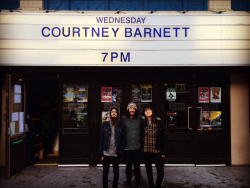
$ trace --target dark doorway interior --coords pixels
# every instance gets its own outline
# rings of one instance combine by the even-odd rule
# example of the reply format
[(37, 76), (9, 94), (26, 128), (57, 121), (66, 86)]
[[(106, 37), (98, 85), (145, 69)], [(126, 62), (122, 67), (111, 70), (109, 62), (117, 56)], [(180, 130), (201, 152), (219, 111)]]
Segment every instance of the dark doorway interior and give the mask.
[(41, 80), (29, 80), (27, 83), (27, 105), (28, 125), (30, 130), (28, 134), (27, 149), (27, 160), (32, 164), (43, 164), (58, 163), (58, 92), (59, 88), (58, 84), (58, 80), (45, 79)]

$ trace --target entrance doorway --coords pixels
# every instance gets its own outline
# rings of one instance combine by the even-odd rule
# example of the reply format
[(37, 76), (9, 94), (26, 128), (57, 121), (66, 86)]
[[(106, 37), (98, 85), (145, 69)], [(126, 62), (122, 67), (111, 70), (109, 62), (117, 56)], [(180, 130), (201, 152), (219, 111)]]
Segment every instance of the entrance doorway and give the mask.
[[(228, 75), (221, 75), (210, 77), (209, 74), (182, 74), (181, 76), (176, 74), (152, 73), (148, 73), (149, 78), (146, 73), (131, 73), (129, 77), (124, 73), (107, 73), (91, 74), (77, 77), (77, 75), (62, 79), (60, 88), (62, 116), (62, 126), (60, 148), (61, 154), (60, 159), (62, 164), (96, 165), (101, 163), (98, 157), (98, 147), (99, 135), (101, 124), (104, 119), (105, 114), (112, 105), (118, 105), (121, 111), (121, 115), (125, 115), (127, 104), (132, 101), (135, 102), (141, 112), (143, 104), (150, 103), (155, 110), (157, 116), (161, 118), (165, 126), (166, 135), (167, 155), (165, 159), (165, 165), (184, 165), (188, 166), (203, 165), (230, 165), (230, 125), (228, 121), (229, 117), (229, 80)], [(78, 97), (88, 97), (85, 101)], [(74, 99), (69, 98), (74, 95)]]
[(229, 89), (228, 85), (229, 78), (226, 76), (215, 76), (212, 78), (207, 75), (201, 75), (190, 75), (190, 77), (174, 79), (174, 80), (169, 79), (168, 82), (163, 82), (162, 92), (162, 101), (165, 101), (165, 105), (162, 108), (162, 118), (165, 115), (164, 121), (166, 126), (167, 150), (167, 155), (165, 159), (165, 165), (168, 166), (183, 165), (187, 166), (210, 165), (223, 165), (230, 164), (229, 158), (230, 154), (228, 146), (230, 146), (229, 137), (230, 124), (229, 123)]
[(27, 154), (27, 158), (30, 164), (39, 165), (58, 165), (59, 159), (58, 160), (59, 146), (59, 136), (58, 101), (59, 83), (57, 79), (35, 79), (31, 80), (27, 80), (27, 114), (29, 115), (28, 119), (29, 131), (27, 134), (28, 135)]

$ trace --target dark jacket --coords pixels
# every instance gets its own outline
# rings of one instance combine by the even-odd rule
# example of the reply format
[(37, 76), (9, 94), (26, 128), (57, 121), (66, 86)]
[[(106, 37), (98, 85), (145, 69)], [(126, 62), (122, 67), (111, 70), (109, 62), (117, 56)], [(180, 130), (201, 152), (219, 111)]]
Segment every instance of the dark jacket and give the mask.
[[(166, 155), (166, 141), (165, 134), (164, 125), (163, 125), (161, 120), (156, 120), (157, 128), (156, 144), (156, 148), (157, 150), (161, 150), (161, 154), (164, 155)], [(147, 126), (147, 123), (141, 123), (140, 131), (141, 137), (141, 149), (145, 148), (144, 147), (145, 130)]]
[[(110, 142), (111, 132), (110, 122), (105, 121), (105, 122), (102, 123), (100, 134), (99, 145), (99, 153), (101, 157), (103, 155), (103, 151), (108, 151)], [(122, 153), (125, 147), (126, 143), (126, 128), (124, 123), (120, 121), (116, 127), (115, 128), (115, 140), (116, 150), (118, 155)]]

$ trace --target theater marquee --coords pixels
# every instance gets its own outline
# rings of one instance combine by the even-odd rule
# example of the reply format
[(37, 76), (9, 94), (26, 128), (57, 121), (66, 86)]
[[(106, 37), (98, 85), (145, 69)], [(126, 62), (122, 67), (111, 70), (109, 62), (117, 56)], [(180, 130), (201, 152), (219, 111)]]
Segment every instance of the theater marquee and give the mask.
[(62, 14), (40, 14), (36, 13), (32, 14), (6, 14), (1, 14), (0, 25), (0, 65), (3, 66), (112, 66), (224, 66), (248, 66), (250, 57), (250, 16), (246, 14), (239, 15), (233, 14), (187, 14), (188, 15), (176, 14), (139, 15), (131, 14), (102, 15)]

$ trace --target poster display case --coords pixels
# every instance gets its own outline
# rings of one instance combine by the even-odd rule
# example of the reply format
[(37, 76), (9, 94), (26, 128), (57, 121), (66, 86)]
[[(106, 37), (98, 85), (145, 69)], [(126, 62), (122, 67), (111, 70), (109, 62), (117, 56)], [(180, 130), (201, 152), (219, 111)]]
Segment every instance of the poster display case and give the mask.
[(124, 91), (123, 90), (123, 85), (121, 84), (107, 84), (109, 83), (101, 85), (101, 123), (103, 123), (108, 117), (109, 119), (109, 111), (111, 107), (115, 106), (119, 108), (120, 110), (120, 115), (122, 115), (123, 95)]
[(223, 131), (222, 122), (222, 113), (223, 115), (222, 108), (222, 100), (223, 102), (222, 93), (222, 87), (220, 87), (220, 84), (210, 84), (212, 85), (207, 85), (204, 87), (198, 87), (198, 108), (200, 108), (201, 109), (200, 114), (200, 126), (199, 130), (206, 131), (214, 131), (218, 132), (219, 131)]
[(152, 102), (152, 84), (131, 84), (130, 91), (130, 96), (131, 94), (130, 98), (131, 102)]
[(190, 102), (190, 85), (185, 83), (164, 83), (165, 99), (166, 128), (170, 131), (172, 129), (176, 129), (179, 131), (188, 131), (188, 113), (187, 108), (191, 105)]
[(82, 131), (84, 131), (82, 129), (87, 129), (89, 128), (88, 121), (88, 84), (63, 84), (63, 117), (62, 115), (63, 125), (64, 131), (69, 132), (75, 131), (74, 130), (74, 128), (81, 128), (81, 132)]

